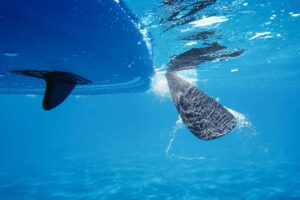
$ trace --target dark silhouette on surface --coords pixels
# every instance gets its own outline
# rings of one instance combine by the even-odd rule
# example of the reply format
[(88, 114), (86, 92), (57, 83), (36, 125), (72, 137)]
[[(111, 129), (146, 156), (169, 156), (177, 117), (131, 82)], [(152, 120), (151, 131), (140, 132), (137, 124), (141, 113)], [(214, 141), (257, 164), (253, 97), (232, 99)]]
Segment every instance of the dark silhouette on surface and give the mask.
[(197, 15), (201, 11), (210, 6), (216, 3), (216, 0), (205, 0), (201, 1), (197, 0), (190, 1), (184, 0), (166, 0), (163, 2), (165, 9), (164, 16), (161, 20), (162, 24), (166, 27), (164, 31), (165, 32), (174, 28), (178, 26), (181, 26), (191, 22), (199, 19), (200, 17), (201, 16)]
[(211, 61), (219, 59), (226, 59), (239, 56), (240, 55), (245, 51), (243, 50), (239, 50), (232, 52), (224, 51), (222, 51), (227, 49), (227, 47), (223, 46), (222, 46), (218, 43), (213, 43), (206, 47), (198, 48), (193, 48), (173, 57), (170, 61), (168, 65), (169, 67), (169, 71), (176, 71), (188, 69), (196, 67), (201, 64), (208, 61)]
[(206, 40), (215, 35), (215, 32), (213, 31), (205, 31), (201, 32), (195, 33), (180, 37), (177, 38), (177, 40), (188, 40), (186, 41), (195, 40)]

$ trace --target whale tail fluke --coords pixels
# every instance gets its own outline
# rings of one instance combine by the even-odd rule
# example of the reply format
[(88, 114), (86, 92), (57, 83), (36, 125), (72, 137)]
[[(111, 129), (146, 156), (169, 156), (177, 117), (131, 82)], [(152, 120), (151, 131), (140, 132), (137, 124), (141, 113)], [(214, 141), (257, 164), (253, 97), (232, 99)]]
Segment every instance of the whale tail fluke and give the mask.
[(174, 72), (166, 72), (167, 79), (173, 102), (175, 105), (177, 110), (188, 129), (197, 137), (204, 140), (209, 140), (217, 138), (224, 135), (230, 131), (235, 127), (237, 122), (234, 116), (223, 106), (211, 97), (206, 94), (200, 90), (195, 86), (187, 81), (186, 81), (181, 78)]
[(56, 107), (62, 103), (69, 96), (73, 90), (78, 84), (82, 85), (87, 84), (92, 82), (90, 81), (72, 73), (59, 71), (33, 70), (15, 70), (10, 72), (14, 73), (32, 77), (44, 79), (46, 82), (46, 88), (43, 101), (43, 106), (44, 110), (50, 110)]

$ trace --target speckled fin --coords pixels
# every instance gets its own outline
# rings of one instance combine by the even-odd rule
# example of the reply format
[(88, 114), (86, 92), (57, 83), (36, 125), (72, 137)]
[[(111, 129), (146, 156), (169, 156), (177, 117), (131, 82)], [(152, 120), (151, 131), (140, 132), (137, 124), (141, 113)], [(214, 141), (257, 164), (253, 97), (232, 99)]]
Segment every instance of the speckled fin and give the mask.
[(183, 121), (189, 130), (197, 137), (204, 140), (209, 140), (217, 138), (227, 133), (233, 129), (236, 125), (236, 120), (234, 116), (223, 106), (193, 85), (186, 81), (181, 78), (173, 72), (168, 72), (166, 74), (172, 98), (173, 101)]

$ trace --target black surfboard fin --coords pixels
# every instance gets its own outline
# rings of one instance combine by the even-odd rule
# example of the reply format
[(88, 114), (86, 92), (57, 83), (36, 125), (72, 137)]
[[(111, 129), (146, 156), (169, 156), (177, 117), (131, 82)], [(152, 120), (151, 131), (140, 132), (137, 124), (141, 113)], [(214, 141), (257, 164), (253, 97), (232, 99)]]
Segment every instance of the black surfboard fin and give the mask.
[(43, 106), (44, 110), (50, 110), (56, 107), (62, 103), (70, 94), (75, 87), (77, 83), (64, 81), (56, 78), (52, 75), (45, 77), (46, 84), (46, 88), (43, 101)]
[(217, 138), (224, 135), (230, 131), (235, 127), (237, 122), (234, 116), (223, 106), (211, 97), (210, 97), (192, 84), (184, 80), (174, 73), (169, 71), (166, 74), (167, 79), (173, 102), (175, 105), (183, 121), (189, 130), (197, 137), (204, 140), (209, 140)]
[(56, 107), (62, 103), (71, 93), (76, 86), (78, 84), (82, 85), (87, 84), (92, 82), (90, 81), (72, 73), (59, 71), (51, 71), (31, 70), (16, 70), (11, 72), (32, 77), (44, 79), (46, 82), (46, 88), (43, 101), (43, 106), (44, 110), (50, 110)]

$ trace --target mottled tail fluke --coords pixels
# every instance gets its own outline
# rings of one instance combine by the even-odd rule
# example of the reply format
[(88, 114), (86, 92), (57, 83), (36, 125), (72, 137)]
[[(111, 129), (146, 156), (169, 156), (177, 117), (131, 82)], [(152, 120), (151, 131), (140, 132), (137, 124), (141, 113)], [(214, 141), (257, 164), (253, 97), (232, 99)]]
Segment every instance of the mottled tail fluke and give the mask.
[(211, 97), (210, 97), (192, 84), (184, 80), (177, 75), (173, 72), (167, 72), (166, 76), (168, 81), (169, 88), (171, 93), (172, 99), (183, 121), (189, 130), (197, 137), (204, 140), (209, 140), (217, 138), (229, 132), (235, 127), (237, 122), (234, 116), (223, 106)]

